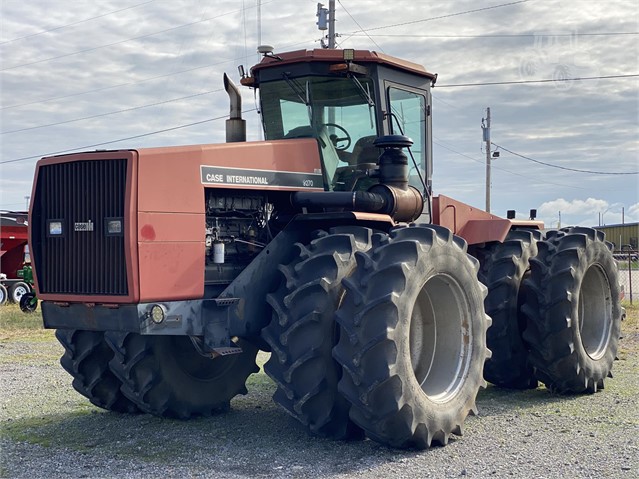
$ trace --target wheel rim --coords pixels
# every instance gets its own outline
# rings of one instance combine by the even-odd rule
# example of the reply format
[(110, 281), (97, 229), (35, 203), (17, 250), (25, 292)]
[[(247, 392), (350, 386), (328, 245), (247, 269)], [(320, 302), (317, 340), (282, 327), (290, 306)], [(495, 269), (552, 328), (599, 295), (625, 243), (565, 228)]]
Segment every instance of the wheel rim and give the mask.
[(441, 403), (447, 402), (459, 392), (466, 378), (470, 363), (471, 349), (471, 324), (468, 305), (463, 291), (457, 282), (449, 276), (439, 275), (428, 280), (421, 289), (412, 311), (410, 327), (410, 357), (415, 377), (423, 391), (431, 401)]
[(600, 359), (605, 354), (610, 338), (612, 323), (612, 301), (610, 287), (605, 273), (599, 265), (593, 265), (588, 268), (583, 278), (579, 294), (578, 312), (579, 332), (584, 350), (594, 360)]
[(28, 292), (25, 287), (19, 286), (14, 289), (14, 291), (13, 296), (15, 301), (19, 303), (19, 302), (24, 295)]

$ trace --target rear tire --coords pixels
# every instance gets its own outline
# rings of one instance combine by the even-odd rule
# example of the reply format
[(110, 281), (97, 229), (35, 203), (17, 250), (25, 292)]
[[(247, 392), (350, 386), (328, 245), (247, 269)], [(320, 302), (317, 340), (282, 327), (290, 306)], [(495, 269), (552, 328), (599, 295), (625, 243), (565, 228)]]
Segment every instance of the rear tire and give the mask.
[(349, 415), (373, 440), (395, 447), (425, 449), (434, 443), (447, 444), (451, 434), (461, 435), (463, 422), (469, 413), (476, 413), (475, 399), (480, 387), (486, 387), (482, 372), (485, 360), (490, 354), (486, 347), (485, 334), (491, 320), (484, 314), (484, 298), (487, 290), (477, 279), (478, 261), (466, 254), (466, 242), (443, 227), (429, 225), (395, 228), (389, 235), (377, 234), (373, 236), (373, 248), (365, 253), (356, 253), (357, 267), (352, 277), (344, 280), (346, 294), (336, 317), (341, 329), (340, 339), (332, 354), (345, 370), (338, 389), (353, 404)]
[(485, 362), (484, 375), (486, 380), (500, 387), (519, 389), (536, 388), (538, 384), (528, 360), (528, 347), (522, 338), (526, 319), (520, 309), (527, 297), (523, 283), (529, 272), (529, 260), (537, 255), (537, 241), (541, 240), (541, 232), (529, 230), (514, 230), (509, 232), (503, 243), (495, 243), (475, 251), (475, 255), (480, 263), (479, 280), (488, 287), (488, 294), (485, 300), (485, 310), (492, 320), (492, 325), (487, 332), (487, 345), (493, 356)]
[(611, 244), (605, 242), (603, 233), (590, 228), (578, 227), (548, 233), (546, 241), (538, 242), (539, 251), (537, 257), (531, 261), (531, 276), (526, 282), (528, 289), (528, 301), (523, 310), (528, 319), (528, 326), (523, 336), (530, 349), (530, 361), (534, 368), (536, 377), (553, 392), (570, 393), (594, 392), (604, 387), (604, 378), (611, 376), (612, 365), (617, 353), (622, 311), (620, 304), (617, 266), (610, 250)]
[(106, 341), (115, 353), (109, 367), (122, 383), (122, 393), (143, 411), (158, 416), (185, 419), (195, 416), (209, 416), (214, 413), (228, 410), (232, 398), (239, 394), (247, 394), (245, 383), (249, 375), (260, 370), (255, 363), (257, 348), (247, 341), (240, 339), (237, 344), (243, 349), (242, 353), (219, 357), (214, 359), (205, 358), (196, 351), (188, 336), (147, 336), (134, 333), (106, 332)]
[(8, 299), (8, 292), (5, 286), (1, 284), (0, 285), (0, 306), (5, 305)]
[(354, 252), (368, 250), (371, 245), (372, 230), (361, 227), (337, 227), (330, 230), (316, 232), (316, 238), (308, 245), (296, 244), (299, 252), (292, 262), (279, 268), (284, 278), (279, 289), (266, 298), (273, 309), (273, 320), (262, 332), (262, 336), (271, 348), (272, 354), (264, 369), (277, 385), (277, 389), (273, 397), (274, 401), (316, 435), (338, 439), (363, 438), (363, 431), (349, 420), (350, 404), (337, 392), (337, 384), (342, 374), (341, 366), (332, 358), (332, 349), (337, 341), (337, 326), (334, 319), (335, 312), (343, 296), (344, 290), (341, 281), (352, 273), (356, 266)]
[(20, 299), (21, 301), (22, 296), (31, 292), (31, 289), (27, 283), (21, 282), (15, 282), (9, 289), (9, 302), (16, 304), (20, 304)]
[(89, 399), (91, 403), (101, 408), (117, 412), (130, 413), (138, 412), (138, 408), (120, 392), (121, 382), (110, 372), (109, 363), (114, 354), (104, 340), (104, 334), (100, 332), (80, 330), (67, 330), (57, 329), (55, 335), (66, 351), (60, 361), (61, 365), (73, 378), (72, 384), (75, 390)]

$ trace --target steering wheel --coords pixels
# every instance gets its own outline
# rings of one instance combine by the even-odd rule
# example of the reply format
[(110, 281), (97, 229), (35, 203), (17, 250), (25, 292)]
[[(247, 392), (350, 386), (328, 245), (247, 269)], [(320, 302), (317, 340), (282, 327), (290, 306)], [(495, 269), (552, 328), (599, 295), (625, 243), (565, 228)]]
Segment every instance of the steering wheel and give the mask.
[[(345, 128), (337, 124), (333, 123), (324, 123), (321, 127), (331, 127), (341, 131), (346, 136), (340, 137), (335, 134), (330, 134), (329, 137), (337, 151), (343, 151), (348, 149), (352, 143), (352, 139), (350, 135)], [(343, 145), (338, 147), (338, 143), (342, 142), (347, 142)]]

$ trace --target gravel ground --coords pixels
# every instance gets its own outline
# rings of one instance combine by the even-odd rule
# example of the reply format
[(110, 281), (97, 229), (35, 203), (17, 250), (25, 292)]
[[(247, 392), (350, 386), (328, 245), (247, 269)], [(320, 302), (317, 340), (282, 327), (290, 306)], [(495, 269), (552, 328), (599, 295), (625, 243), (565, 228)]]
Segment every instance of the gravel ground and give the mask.
[(250, 377), (249, 394), (235, 399), (230, 412), (219, 416), (185, 422), (161, 419), (146, 415), (124, 415), (100, 411), (72, 389), (69, 377), (56, 362), (63, 351), (51, 334), (39, 334), (36, 338), (0, 337), (0, 478), (78, 478), (217, 477), (236, 478), (259, 477), (346, 477), (387, 478), (446, 477), (639, 478), (639, 338), (636, 318), (629, 319), (618, 360), (604, 391), (588, 396), (554, 396), (543, 388), (530, 391), (506, 391), (491, 387), (481, 392), (478, 401), (480, 415), (466, 420), (464, 436), (446, 446), (418, 452), (392, 450), (370, 441), (338, 442), (311, 437), (270, 400), (274, 388), (263, 373)]

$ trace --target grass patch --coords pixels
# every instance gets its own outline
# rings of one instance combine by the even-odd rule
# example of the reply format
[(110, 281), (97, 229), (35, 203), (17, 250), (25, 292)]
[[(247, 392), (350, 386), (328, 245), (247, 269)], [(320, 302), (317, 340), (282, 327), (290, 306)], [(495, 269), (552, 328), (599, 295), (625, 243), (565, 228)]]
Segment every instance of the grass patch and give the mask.
[(41, 312), (38, 310), (32, 313), (26, 313), (22, 312), (17, 304), (12, 304), (8, 303), (0, 307), (0, 331), (11, 330), (20, 330), (27, 329), (32, 330), (43, 329), (42, 316)]
[(626, 319), (621, 324), (621, 330), (622, 338), (620, 342), (618, 354), (619, 359), (624, 360), (628, 359), (629, 356), (639, 352), (639, 305), (636, 300), (632, 306), (628, 300), (622, 301), (622, 305), (626, 310)]
[(33, 313), (23, 313), (17, 304), (6, 304), (0, 307), (0, 343), (5, 342), (26, 341), (42, 343), (43, 342), (48, 342), (54, 339), (54, 330), (44, 330), (41, 311), (37, 311)]
[(629, 315), (634, 315), (636, 321), (639, 316), (639, 303), (635, 301), (634, 301), (632, 305), (628, 299), (624, 299), (621, 303), (622, 305), (626, 310)]
[(78, 431), (70, 431), (69, 424), (76, 423), (78, 419), (91, 413), (94, 408), (83, 408), (80, 406), (75, 410), (65, 414), (30, 417), (13, 420), (3, 423), (0, 432), (0, 436), (4, 439), (10, 439), (14, 441), (27, 442), (46, 447), (50, 447), (56, 445), (65, 445), (73, 447), (74, 443), (77, 444), (80, 437), (86, 438), (86, 435), (78, 434)]

